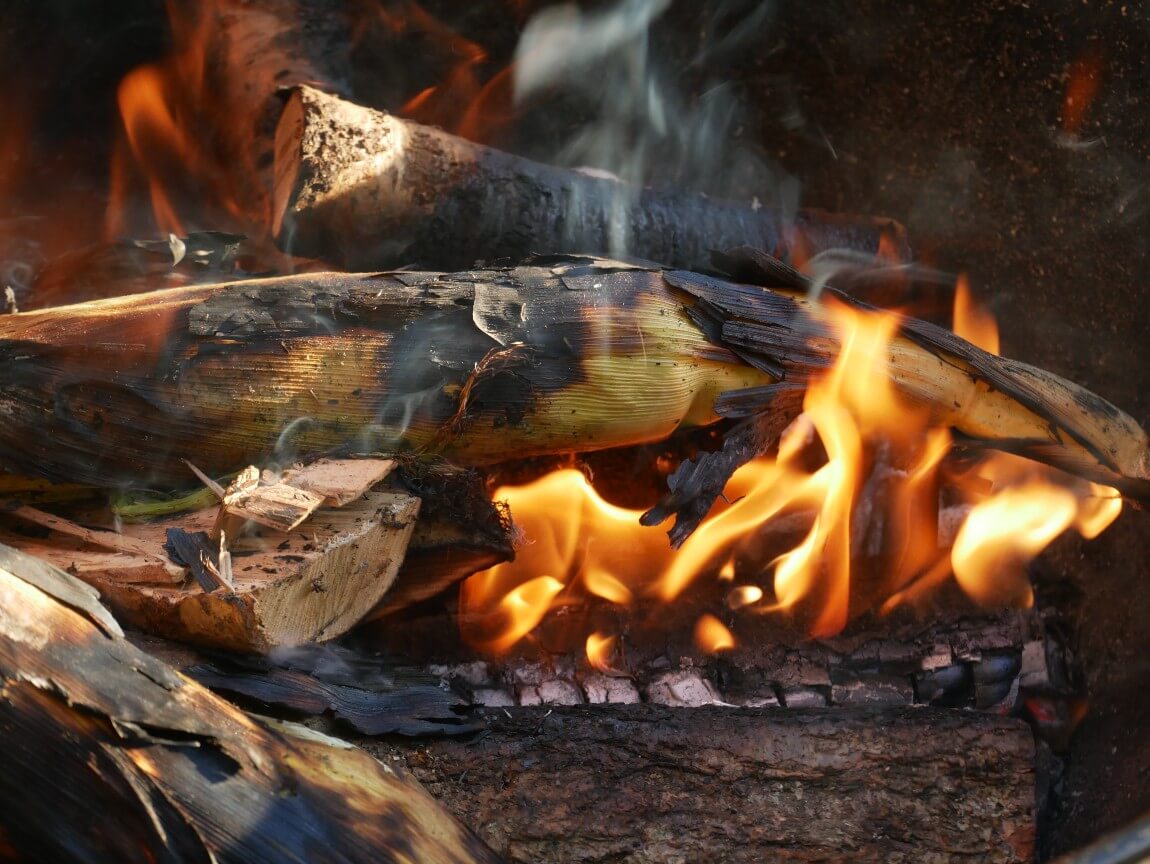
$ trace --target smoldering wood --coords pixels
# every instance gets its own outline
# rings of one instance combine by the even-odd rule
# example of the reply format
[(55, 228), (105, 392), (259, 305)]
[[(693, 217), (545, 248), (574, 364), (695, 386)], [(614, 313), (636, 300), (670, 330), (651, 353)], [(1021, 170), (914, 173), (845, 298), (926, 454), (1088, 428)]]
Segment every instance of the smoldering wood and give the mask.
[(672, 709), (642, 705), (487, 710), (485, 733), (470, 741), (435, 741), (416, 745), (365, 743), (374, 753), (402, 755), (411, 770), (443, 804), (511, 861), (550, 862), (709, 860), (734, 862), (840, 860), (898, 862), (991, 860), (1029, 862), (1034, 854), (1035, 826), (1034, 744), (1029, 728), (1019, 719), (933, 709), (873, 710)]
[(787, 256), (801, 248), (806, 255), (841, 246), (873, 254), (884, 237), (889, 248), (907, 256), (905, 229), (893, 220), (804, 210), (795, 214), (668, 189), (637, 187), (588, 172), (547, 165), (479, 145), (437, 129), (358, 105), (303, 85), (290, 94), (276, 132), (274, 232), (282, 249), (352, 270), (416, 264), (450, 269), (472, 267), (476, 261), (516, 263), (537, 252), (628, 255), (686, 269), (708, 270), (714, 246), (750, 244)]
[(365, 735), (397, 734), (412, 736), (468, 734), (480, 728), (468, 710), (469, 704), (463, 692), (443, 685), (442, 676), (414, 667), (402, 659), (357, 651), (339, 644), (306, 644), (273, 650), (267, 655), (237, 654), (191, 647), (151, 634), (129, 631), (128, 638), (140, 649), (174, 667), (206, 687), (262, 713), (295, 718), (326, 715), (336, 723), (336, 733), (349, 726)]
[[(0, 318), (0, 467), (101, 486), (187, 484), (188, 460), (213, 475), (256, 461), (294, 462), (302, 455), (330, 452), (441, 455), (464, 466), (664, 440), (677, 429), (770, 414), (793, 398), (837, 353), (837, 331), (822, 308), (804, 295), (809, 282), (777, 262), (761, 276), (765, 286), (599, 258), (551, 256), (523, 266), (451, 273), (312, 274), (179, 289)], [(927, 323), (904, 318), (892, 347), (890, 376), (905, 395), (974, 445), (1010, 449), (1117, 487), (1132, 497), (1150, 498), (1147, 434), (1115, 406), (1050, 373), (985, 352)], [(673, 502), (689, 526), (737, 460), (713, 460), (714, 477), (692, 481), (697, 499)], [(757, 448), (740, 446), (730, 452), (750, 456)]]
[(381, 618), (439, 594), (468, 576), (514, 558), (512, 523), (505, 506), (492, 502), (483, 476), (477, 471), (460, 468), (441, 461), (419, 462), (404, 460), (392, 478), (398, 489), (419, 497), (422, 503), (419, 520), (409, 542), (403, 565), (395, 583), (370, 617)]
[(181, 237), (172, 236), (165, 240), (141, 239), (121, 239), (80, 248), (48, 261), (34, 274), (34, 280), (26, 292), (22, 308), (40, 308), (199, 283), (226, 281), (242, 277), (245, 271), (238, 262), (242, 256), (249, 270), (264, 272), (277, 269), (264, 251), (241, 235), (212, 231), (190, 233)]
[[(1049, 689), (1071, 692), (1064, 647), (1034, 610), (974, 610), (962, 598), (940, 591), (942, 604), (929, 618), (903, 610), (886, 616), (863, 615), (851, 621), (839, 636), (814, 641), (793, 621), (722, 612), (721, 590), (700, 591), (674, 606), (641, 604), (624, 612), (593, 600), (545, 620), (531, 635), (529, 652), (489, 659), (477, 665), (466, 644), (452, 644), (440, 634), (483, 627), (482, 623), (448, 610), (389, 616), (356, 637), (425, 665), (434, 665), (457, 686), (469, 689), (476, 704), (573, 704), (632, 700), (684, 707), (718, 703), (742, 706), (774, 705), (786, 708), (821, 706), (930, 706), (1011, 712), (1025, 696)], [(587, 663), (583, 650), (587, 633), (624, 633), (624, 647), (611, 663), (615, 680), (627, 683), (614, 694), (602, 693), (603, 675)], [(719, 615), (734, 632), (738, 645), (716, 656), (703, 652), (688, 640), (693, 623), (703, 609)]]
[(65, 573), (8, 548), (0, 547), (0, 726), (5, 742), (5, 770), (0, 773), (0, 796), (5, 856), (14, 860), (129, 861), (311, 861), (318, 854), (344, 861), (496, 862), (499, 858), (410, 779), (347, 744), (295, 725), (253, 718), (127, 642), (90, 590)]

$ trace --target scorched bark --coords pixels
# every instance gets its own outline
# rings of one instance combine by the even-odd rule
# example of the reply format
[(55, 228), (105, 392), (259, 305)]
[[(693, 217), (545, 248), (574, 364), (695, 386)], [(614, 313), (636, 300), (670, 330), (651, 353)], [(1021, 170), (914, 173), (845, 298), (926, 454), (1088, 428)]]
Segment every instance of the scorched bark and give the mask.
[(292, 91), (276, 132), (274, 232), (283, 249), (350, 269), (380, 268), (415, 263), (449, 268), (473, 266), (477, 260), (515, 263), (539, 251), (602, 254), (629, 254), (683, 269), (707, 269), (714, 244), (750, 244), (789, 256), (840, 247), (874, 254), (885, 236), (888, 249), (906, 256), (905, 230), (894, 220), (805, 210), (795, 214), (668, 189), (637, 187), (601, 175), (544, 164), (474, 143), (438, 129), (379, 112), (302, 85)]
[(925, 709), (876, 711), (853, 709), (779, 711), (722, 708), (668, 709), (645, 706), (488, 710), (488, 730), (474, 741), (438, 741), (419, 746), (369, 747), (377, 752), (401, 752), (413, 772), (456, 815), (511, 861), (559, 864), (617, 861), (639, 864), (670, 861), (779, 862), (839, 861), (910, 862), (1030, 862), (1033, 856), (1035, 827), (1034, 745), (1029, 728), (1021, 720), (971, 713)]
[(496, 862), (498, 858), (414, 783), (347, 744), (296, 726), (252, 718), (127, 642), (92, 590), (45, 563), (0, 545), (0, 731), (5, 743), (5, 765), (0, 774), (0, 846), (7, 861), (361, 861)]
[[(689, 463), (660, 514), (681, 513), (689, 529), (737, 463), (768, 446), (784, 423), (762, 421), (776, 413), (794, 416), (805, 383), (832, 363), (840, 335), (824, 304), (809, 299), (805, 278), (767, 258), (759, 274), (767, 287), (597, 258), (553, 256), (522, 266), (450, 273), (312, 274), (179, 289), (0, 317), (0, 465), (12, 471), (105, 486), (128, 484), (179, 485), (190, 479), (184, 459), (217, 474), (269, 457), (284, 461), (322, 451), (437, 454), (466, 466), (663, 440), (678, 428), (725, 422), (758, 424), (710, 466)], [(889, 351), (888, 374), (908, 401), (928, 408), (936, 424), (954, 429), (966, 440), (1022, 453), (1147, 497), (1147, 435), (1131, 418), (1093, 394), (1043, 370), (988, 354), (934, 325), (904, 317)], [(862, 306), (832, 290), (823, 293), (841, 304)]]

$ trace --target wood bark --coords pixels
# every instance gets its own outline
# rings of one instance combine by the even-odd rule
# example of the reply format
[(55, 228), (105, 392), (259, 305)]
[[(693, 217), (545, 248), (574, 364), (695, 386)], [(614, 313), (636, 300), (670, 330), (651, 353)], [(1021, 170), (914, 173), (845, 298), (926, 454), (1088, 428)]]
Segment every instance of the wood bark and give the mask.
[[(676, 430), (729, 421), (745, 433), (703, 468), (685, 463), (671, 480), (671, 496), (654, 518), (676, 513), (688, 534), (740, 462), (768, 447), (809, 380), (832, 364), (841, 334), (825, 306), (809, 299), (806, 278), (763, 255), (758, 286), (598, 258), (562, 256), (535, 259), (530, 265), (455, 273), (310, 274), (186, 288), (0, 317), (0, 468), (107, 487), (122, 484), (176, 486), (188, 483), (187, 459), (213, 475), (271, 459), (284, 463), (320, 452), (436, 454), (468, 466), (541, 455), (599, 450), (664, 440)], [(1132, 497), (1150, 498), (1150, 449), (1146, 434), (1130, 417), (1095, 395), (1046, 371), (988, 353), (929, 323), (903, 317), (885, 372), (910, 403), (927, 411), (935, 424), (957, 430), (969, 446), (1000, 447), (1116, 487)], [(865, 312), (866, 307), (830, 289), (823, 293)]]
[(640, 188), (591, 173), (551, 166), (479, 145), (437, 129), (364, 107), (306, 86), (293, 90), (277, 127), (273, 231), (284, 250), (354, 270), (414, 264), (452, 269), (472, 267), (477, 260), (515, 263), (536, 252), (626, 255), (693, 270), (710, 270), (712, 249), (749, 244), (788, 256), (842, 247), (874, 254), (884, 236), (890, 249), (906, 254), (905, 230), (893, 220), (808, 210), (789, 215), (770, 209), (666, 189)]
[(0, 773), (0, 846), (7, 861), (222, 861), (362, 861), (495, 862), (499, 859), (414, 782), (345, 743), (290, 724), (254, 719), (130, 644), (88, 586), (36, 559), (0, 546), (0, 731), (5, 741), (5, 768)]
[(271, 223), (269, 193), (271, 186), (275, 128), (282, 108), (281, 89), (303, 82), (333, 92), (346, 92), (351, 78), (351, 30), (343, 0), (210, 0), (177, 0), (169, 5), (173, 43), (173, 74), (181, 86), (172, 88), (186, 104), (181, 106), (186, 116), (193, 118), (216, 168), (228, 179), (229, 203), (260, 230)]
[(473, 741), (437, 741), (417, 746), (368, 745), (378, 753), (400, 752), (413, 772), (441, 802), (512, 862), (607, 862), (723, 861), (1030, 862), (1034, 853), (1035, 819), (1034, 743), (1028, 726), (1016, 719), (934, 709), (794, 711), (707, 708), (671, 710), (654, 706), (599, 706), (584, 708), (489, 710), (487, 731)]

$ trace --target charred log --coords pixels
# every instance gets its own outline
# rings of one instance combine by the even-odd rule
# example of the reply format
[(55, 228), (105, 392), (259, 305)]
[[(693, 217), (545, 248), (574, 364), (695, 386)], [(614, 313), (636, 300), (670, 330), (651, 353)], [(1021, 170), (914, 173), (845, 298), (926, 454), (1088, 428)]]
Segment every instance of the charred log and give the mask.
[(876, 861), (1031, 861), (1034, 849), (1035, 807), (1034, 743), (1022, 721), (977, 714), (929, 710), (778, 711), (712, 708), (673, 710), (648, 705), (576, 708), (491, 710), (486, 732), (472, 742), (439, 741), (413, 747), (366, 744), (374, 753), (402, 754), (411, 770), (448, 808), (510, 860), (540, 862), (709, 860), (738, 862), (835, 860)]
[(905, 229), (893, 220), (804, 210), (793, 216), (758, 206), (716, 200), (672, 190), (634, 187), (608, 177), (546, 165), (479, 145), (440, 130), (350, 103), (309, 87), (299, 87), (290, 96), (277, 129), (274, 206), (276, 236), (286, 252), (319, 258), (347, 269), (368, 269), (410, 264), (466, 269), (478, 260), (515, 263), (538, 251), (628, 255), (687, 269), (708, 269), (713, 246), (751, 244), (787, 256), (800, 249), (809, 254), (840, 246), (873, 254), (884, 236), (892, 249), (906, 251)]
[[(10, 470), (106, 486), (122, 483), (180, 485), (189, 475), (185, 459), (214, 474), (273, 457), (283, 462), (325, 451), (440, 454), (459, 464), (481, 465), (536, 455), (605, 449), (664, 439), (676, 429), (796, 410), (796, 392), (833, 361), (838, 348), (838, 328), (821, 304), (806, 298), (804, 278), (779, 266), (762, 274), (768, 288), (602, 259), (553, 257), (523, 267), (455, 273), (316, 274), (181, 289), (0, 318), (0, 412), (0, 464)], [(908, 400), (929, 410), (933, 420), (977, 444), (1016, 451), (1147, 497), (1147, 434), (1106, 401), (1046, 371), (988, 354), (935, 326), (905, 318), (890, 350), (888, 374)], [(706, 509), (686, 499), (715, 494), (723, 483), (692, 475), (687, 467), (672, 508), (689, 522)], [(706, 469), (725, 477), (738, 460), (766, 447), (779, 424), (769, 422)]]

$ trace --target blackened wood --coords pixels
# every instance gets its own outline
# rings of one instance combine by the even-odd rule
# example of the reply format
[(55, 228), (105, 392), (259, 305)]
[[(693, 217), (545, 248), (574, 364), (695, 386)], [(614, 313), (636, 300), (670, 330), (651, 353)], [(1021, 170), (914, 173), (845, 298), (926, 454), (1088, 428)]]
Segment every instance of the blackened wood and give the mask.
[(488, 710), (488, 730), (472, 742), (438, 741), (412, 748), (382, 746), (376, 752), (401, 752), (412, 771), (438, 799), (510, 860), (526, 862), (603, 862), (725, 861), (1030, 862), (1035, 837), (1034, 746), (1029, 728), (1020, 720), (953, 711), (836, 709), (832, 711), (704, 708), (675, 710), (646, 705)]
[[(585, 452), (664, 440), (675, 431), (776, 410), (780, 395), (794, 396), (838, 351), (839, 327), (826, 308), (793, 287), (740, 284), (709, 276), (599, 258), (549, 255), (524, 266), (448, 273), (313, 274), (180, 289), (0, 318), (0, 468), (104, 486), (122, 483), (177, 485), (188, 479), (187, 459), (212, 475), (273, 458), (281, 463), (320, 452), (440, 454), (462, 465), (481, 465), (556, 453)], [(975, 445), (1017, 451), (1150, 500), (1150, 448), (1145, 431), (1114, 405), (1046, 371), (987, 353), (940, 329), (906, 318), (890, 347), (887, 374), (907, 400)], [(713, 478), (694, 487), (709, 494), (720, 482)], [(712, 471), (730, 471), (730, 460), (715, 460)], [(781, 373), (787, 388), (773, 387)]]
[[(65, 605), (39, 589), (45, 564), (0, 547), (0, 731), (5, 743), (4, 771), (0, 771), (0, 836), (6, 861), (344, 861), (495, 862), (498, 857), (451, 817), (415, 783), (346, 744), (296, 727), (256, 720), (140, 650), (102, 624), (104, 612), (88, 617), (89, 603)], [(51, 578), (81, 596), (89, 592), (58, 570)]]
[(885, 235), (892, 247), (905, 249), (905, 230), (893, 220), (802, 211), (789, 217), (776, 210), (665, 189), (641, 188), (590, 173), (550, 166), (476, 144), (440, 130), (369, 109), (308, 87), (297, 87), (287, 102), (276, 134), (275, 232), (283, 249), (294, 254), (316, 257), (348, 269), (371, 269), (409, 264), (464, 269), (479, 260), (515, 263), (538, 251), (628, 255), (695, 270), (708, 269), (712, 249), (746, 243), (787, 255), (798, 246), (809, 253), (838, 246), (874, 253)]
[(350, 78), (351, 27), (343, 0), (214, 0), (209, 4), (190, 0), (177, 0), (169, 5), (174, 55), (187, 65), (174, 67), (181, 86), (172, 88), (183, 102), (179, 107), (195, 123), (208, 157), (228, 181), (229, 206), (260, 231), (270, 224), (269, 199), (275, 128), (282, 108), (282, 89), (302, 82), (334, 92), (346, 92)]

